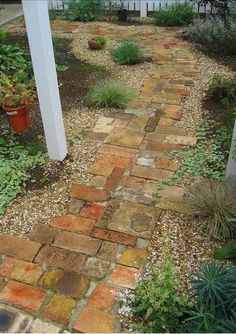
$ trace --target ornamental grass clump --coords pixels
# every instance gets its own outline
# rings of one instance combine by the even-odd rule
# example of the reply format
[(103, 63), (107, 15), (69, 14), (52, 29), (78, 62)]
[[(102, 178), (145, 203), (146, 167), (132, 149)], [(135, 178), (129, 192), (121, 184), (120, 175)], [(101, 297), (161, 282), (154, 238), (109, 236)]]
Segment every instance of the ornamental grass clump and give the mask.
[(144, 56), (143, 51), (137, 43), (133, 41), (125, 41), (120, 44), (117, 48), (111, 50), (111, 54), (112, 60), (116, 63), (120, 65), (131, 65), (139, 63), (143, 60)]
[(204, 223), (206, 226), (210, 236), (213, 237), (225, 239), (233, 238), (236, 234), (236, 221), (232, 218), (236, 217), (236, 184), (223, 181), (214, 181), (210, 180), (208, 181), (200, 182), (190, 189), (188, 196), (186, 200), (191, 208), (191, 213), (198, 218), (199, 221)]
[(178, 3), (171, 5), (165, 9), (157, 10), (154, 15), (154, 24), (158, 26), (181, 26), (188, 25), (192, 23), (196, 17), (196, 14), (193, 9), (193, 6), (186, 2), (187, 3), (178, 4)]
[(102, 82), (95, 86), (91, 88), (87, 98), (89, 105), (93, 105), (99, 107), (104, 107), (125, 108), (128, 102), (132, 99), (134, 95), (134, 91), (133, 90), (122, 83), (117, 81), (113, 80), (110, 79)]

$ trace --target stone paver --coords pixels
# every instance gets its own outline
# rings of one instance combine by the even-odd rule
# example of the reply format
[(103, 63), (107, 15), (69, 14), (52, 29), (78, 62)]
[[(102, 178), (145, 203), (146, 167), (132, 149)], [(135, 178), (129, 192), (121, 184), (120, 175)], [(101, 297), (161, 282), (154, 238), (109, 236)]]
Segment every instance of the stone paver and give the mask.
[[(183, 149), (187, 146), (196, 144), (196, 139), (187, 133), (186, 129), (176, 126), (181, 119), (184, 111), (181, 106), (182, 99), (190, 94), (194, 77), (198, 72), (197, 63), (190, 51), (189, 44), (175, 37), (179, 29), (162, 29), (161, 33), (151, 34), (129, 30), (121, 32), (119, 27), (104, 26), (96, 22), (88, 25), (75, 22), (56, 20), (51, 22), (52, 30), (74, 35), (83, 30), (90, 35), (102, 35), (111, 40), (120, 41), (125, 38), (131, 38), (139, 42), (150, 51), (155, 62), (159, 64), (158, 70), (145, 82), (136, 98), (129, 103), (125, 111), (111, 111), (109, 115), (100, 117), (94, 126), (87, 134), (87, 139), (95, 141), (100, 155), (90, 167), (91, 179), (85, 184), (75, 184), (68, 190), (70, 198), (67, 213), (63, 212), (45, 225), (35, 221), (35, 227), (26, 240), (6, 235), (0, 237), (0, 318), (0, 331), (31, 333), (68, 333), (72, 332), (93, 333), (108, 333), (120, 331), (118, 319), (116, 294), (123, 289), (134, 289), (136, 281), (147, 261), (149, 241), (162, 210), (172, 210), (188, 214), (188, 208), (183, 203), (184, 190), (176, 186), (165, 186), (160, 190), (158, 181), (174, 174), (181, 166), (180, 162), (172, 159), (165, 154), (171, 151)], [(11, 23), (9, 29), (17, 29), (17, 23)], [(24, 23), (19, 21), (19, 28), (24, 28)], [(158, 200), (153, 199), (158, 192)]]

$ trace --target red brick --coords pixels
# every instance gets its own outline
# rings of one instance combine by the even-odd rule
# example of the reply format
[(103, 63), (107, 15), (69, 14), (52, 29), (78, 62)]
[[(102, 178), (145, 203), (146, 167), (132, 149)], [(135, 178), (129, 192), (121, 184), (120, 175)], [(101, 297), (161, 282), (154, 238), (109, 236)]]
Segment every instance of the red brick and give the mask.
[(174, 106), (170, 105), (168, 105), (164, 108), (164, 112), (165, 116), (161, 116), (164, 117), (171, 118), (175, 120), (180, 120), (182, 117), (182, 113), (181, 108), (180, 106), (172, 105)]
[(115, 232), (116, 231), (107, 230), (95, 227), (93, 230), (92, 235), (93, 236), (96, 238), (103, 239), (101, 240), (106, 240), (122, 244), (132, 246), (134, 246), (136, 242), (136, 237), (125, 233)]
[(136, 177), (128, 176), (124, 176), (122, 180), (122, 183), (124, 187), (130, 188), (141, 191), (143, 190), (147, 180)]
[(172, 160), (173, 159), (162, 157), (158, 157), (156, 161), (156, 167), (159, 168), (168, 170), (173, 171), (177, 171), (181, 166), (181, 164)]
[(97, 308), (107, 310), (111, 310), (113, 307), (116, 301), (116, 295), (119, 291), (119, 289), (108, 285), (106, 284), (100, 283), (102, 284), (97, 285), (88, 300), (87, 305)]
[(115, 316), (111, 314), (92, 307), (85, 306), (82, 310), (73, 327), (76, 331), (84, 333), (113, 333), (115, 330), (115, 320), (116, 322)]
[(131, 175), (138, 177), (155, 180), (160, 180), (168, 177), (169, 176), (173, 175), (173, 172), (162, 169), (153, 168), (151, 167), (141, 166), (135, 165), (137, 166), (134, 166), (131, 172)]
[(39, 279), (43, 272), (43, 270), (37, 265), (30, 262), (25, 261), (12, 258), (5, 258), (0, 266), (0, 275), (4, 276), (9, 277), (12, 279), (21, 281), (27, 283), (31, 284), (35, 284)]
[(100, 153), (114, 155), (122, 157), (130, 158), (130, 159), (134, 158), (138, 151), (139, 150), (123, 147), (106, 144), (102, 144), (99, 149), (98, 152)]
[(116, 285), (122, 287), (132, 289), (136, 288), (135, 287), (136, 278), (140, 273), (139, 269), (124, 266), (122, 265), (117, 264), (112, 273), (109, 279), (108, 278), (108, 283)]
[(119, 184), (121, 180), (123, 175), (124, 175), (125, 169), (120, 168), (116, 167), (115, 167), (113, 171), (110, 176), (109, 176), (107, 181), (104, 187), (106, 190), (111, 192), (115, 191)]
[(182, 148), (182, 146), (180, 145), (165, 143), (158, 141), (151, 140), (150, 142), (149, 140), (146, 146), (146, 149), (149, 150), (164, 152), (174, 151), (177, 150), (181, 150)]
[(13, 281), (9, 281), (6, 285), (3, 290), (0, 294), (0, 301), (17, 307), (26, 311), (33, 312), (37, 312), (39, 309), (44, 300), (47, 295), (47, 292), (41, 289), (37, 288), (31, 286), (26, 284)]
[(0, 253), (6, 254), (10, 256), (16, 257), (25, 260), (32, 261), (38, 252), (41, 246), (41, 244), (33, 241), (21, 239), (10, 235), (4, 235), (0, 237)]
[(77, 252), (89, 255), (96, 255), (101, 245), (101, 241), (87, 236), (73, 233), (69, 232), (60, 232), (57, 236), (54, 241), (55, 246)]
[(95, 162), (91, 167), (89, 171), (92, 174), (96, 175), (109, 176), (112, 172), (115, 167), (124, 168), (128, 168), (132, 165), (132, 160), (129, 158), (122, 157), (115, 155), (104, 155)]
[(94, 188), (84, 184), (77, 184), (79, 185), (74, 185), (70, 193), (70, 196), (90, 202), (95, 202), (104, 201), (108, 199), (108, 193), (104, 190)]
[(35, 260), (35, 262), (45, 264), (49, 266), (60, 268), (77, 272), (79, 272), (83, 263), (84, 259), (82, 255), (74, 253), (72, 253), (63, 249), (46, 245), (40, 251), (37, 256)]
[(93, 203), (85, 203), (82, 209), (81, 210), (80, 215), (84, 217), (90, 218), (96, 220), (100, 218), (103, 214), (105, 212), (106, 208), (100, 205)]
[(58, 230), (52, 227), (46, 225), (40, 224), (36, 224), (38, 225), (35, 225), (29, 236), (30, 239), (40, 243), (43, 244), (50, 244), (53, 240), (58, 232)]
[(95, 222), (96, 221), (88, 218), (72, 215), (64, 215), (66, 216), (62, 216), (55, 218), (51, 223), (50, 221), (50, 225), (57, 227), (61, 229), (69, 231), (83, 234), (88, 235), (90, 234), (94, 226)]

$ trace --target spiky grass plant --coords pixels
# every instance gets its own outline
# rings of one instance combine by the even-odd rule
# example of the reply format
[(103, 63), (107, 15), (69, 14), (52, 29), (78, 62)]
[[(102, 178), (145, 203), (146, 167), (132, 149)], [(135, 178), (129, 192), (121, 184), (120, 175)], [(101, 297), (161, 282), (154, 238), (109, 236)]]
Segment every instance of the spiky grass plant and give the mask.
[(219, 181), (214, 181), (210, 180), (208, 181), (200, 182), (191, 188), (188, 195), (186, 199), (191, 208), (191, 213), (199, 219), (199, 221), (204, 222), (208, 230), (211, 237), (215, 237), (224, 239), (228, 239), (236, 235), (236, 220), (231, 218), (236, 217), (236, 184), (227, 182)]
[(93, 87), (91, 89), (89, 93), (87, 98), (88, 102), (90, 105), (94, 105), (100, 107), (108, 107), (121, 108), (125, 108), (128, 102), (132, 99), (134, 95), (134, 91), (133, 90), (122, 83), (114, 80), (109, 79), (109, 80), (104, 81)]
[(134, 64), (139, 63), (142, 61), (144, 56), (143, 51), (137, 43), (133, 41), (124, 41), (116, 48), (111, 50), (111, 54), (112, 60), (120, 65), (130, 65)]

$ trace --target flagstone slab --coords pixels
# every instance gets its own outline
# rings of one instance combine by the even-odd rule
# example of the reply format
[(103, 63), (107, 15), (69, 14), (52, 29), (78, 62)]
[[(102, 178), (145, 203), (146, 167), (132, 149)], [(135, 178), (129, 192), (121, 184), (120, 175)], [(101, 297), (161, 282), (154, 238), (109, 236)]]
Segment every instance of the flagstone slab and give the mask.
[(97, 256), (102, 259), (113, 262), (115, 262), (125, 248), (125, 246), (120, 244), (108, 241), (103, 241), (101, 248), (100, 248), (98, 253)]
[(132, 267), (139, 269), (142, 269), (144, 266), (146, 262), (148, 256), (148, 252), (146, 249), (136, 248), (129, 248), (124, 252), (118, 261), (119, 264), (127, 266)]
[(92, 278), (99, 279), (101, 279), (105, 277), (109, 269), (111, 264), (109, 261), (101, 259), (102, 258), (93, 257), (89, 257), (86, 261), (83, 267), (82, 272), (84, 274)]
[(73, 309), (76, 307), (76, 301), (70, 298), (66, 298), (62, 296), (56, 295), (54, 295), (50, 300), (45, 309), (43, 313), (44, 317), (56, 323), (58, 323), (64, 325), (68, 325), (70, 320)]
[(132, 205), (128, 202), (122, 202), (119, 209), (115, 213), (111, 221), (108, 225), (108, 228), (112, 230), (124, 233), (127, 233), (144, 238), (150, 239), (155, 226), (156, 221), (159, 216), (161, 211), (151, 207), (136, 203), (132, 203)]
[(131, 171), (131, 175), (137, 177), (155, 180), (159, 180), (164, 179), (174, 174), (173, 173), (172, 171), (171, 171), (158, 168), (149, 167), (143, 166), (135, 165)]
[(104, 176), (108, 177), (113, 171), (115, 167), (121, 168), (125, 169), (131, 167), (132, 161), (130, 158), (117, 156), (115, 155), (105, 155), (98, 159), (97, 159), (95, 163), (91, 166), (89, 171), (91, 174)]
[(119, 128), (115, 128), (113, 132), (111, 134), (106, 141), (106, 143), (114, 145), (126, 147), (135, 149), (139, 148), (140, 145), (143, 139), (145, 133), (139, 132), (141, 131), (136, 131), (129, 129)]
[(106, 310), (111, 310), (116, 302), (117, 294), (120, 290), (119, 288), (111, 286), (112, 285), (103, 284), (104, 283), (97, 285), (97, 286), (92, 293), (88, 300), (87, 305), (90, 306), (101, 309)]
[(180, 145), (188, 146), (188, 145), (192, 146), (196, 144), (197, 143), (197, 139), (196, 137), (188, 136), (173, 135), (169, 135), (162, 141), (165, 143)]

